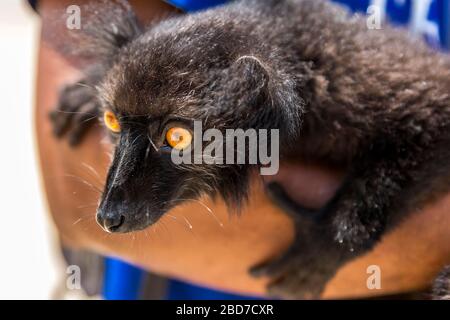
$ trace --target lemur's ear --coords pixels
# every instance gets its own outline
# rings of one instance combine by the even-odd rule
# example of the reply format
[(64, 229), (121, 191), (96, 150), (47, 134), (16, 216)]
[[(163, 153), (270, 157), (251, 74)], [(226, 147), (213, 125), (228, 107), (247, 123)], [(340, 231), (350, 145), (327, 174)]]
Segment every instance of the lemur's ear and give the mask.
[[(268, 95), (268, 89), (270, 78), (269, 72), (267, 68), (257, 57), (250, 55), (246, 55), (240, 57), (232, 63), (230, 67), (227, 71), (228, 75), (225, 80), (225, 84), (227, 89), (224, 96), (227, 102), (236, 104), (232, 108), (239, 112), (256, 112), (259, 108), (263, 101)], [(235, 99), (237, 96), (238, 100), (234, 101)]]
[(253, 124), (253, 128), (279, 128), (282, 135), (291, 137), (298, 132), (303, 111), (303, 101), (300, 97), (295, 86), (295, 82), (284, 74), (282, 70), (278, 70), (255, 55), (243, 55), (234, 61), (230, 68), (233, 76), (228, 87), (232, 95), (240, 97), (234, 109), (241, 110), (251, 121), (246, 121), (247, 124)]
[(241, 71), (243, 76), (248, 80), (254, 84), (260, 86), (264, 86), (268, 84), (269, 78), (269, 67), (264, 64), (257, 56), (251, 55), (243, 55), (238, 58), (233, 64), (232, 68), (234, 68)]
[(125, 0), (101, 0), (99, 1), (91, 1), (86, 4), (78, 6), (74, 5), (65, 8), (63, 7), (51, 13), (51, 16), (44, 19), (44, 24), (43, 28), (44, 40), (59, 51), (71, 62), (75, 64), (106, 63), (112, 60), (121, 48), (142, 33), (142, 28), (129, 3)]

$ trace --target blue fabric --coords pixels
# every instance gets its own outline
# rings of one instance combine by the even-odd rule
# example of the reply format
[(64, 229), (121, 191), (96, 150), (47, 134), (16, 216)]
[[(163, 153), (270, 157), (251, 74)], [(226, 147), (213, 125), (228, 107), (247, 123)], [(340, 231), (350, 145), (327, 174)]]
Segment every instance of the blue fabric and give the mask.
[[(441, 46), (446, 48), (450, 48), (450, 0), (383, 0), (378, 3), (384, 3), (384, 7), (380, 9), (385, 10), (390, 21), (396, 24), (409, 24), (413, 13), (412, 10), (414, 1), (425, 3), (426, 5), (422, 6), (422, 12), (415, 12), (422, 17), (415, 26), (431, 46)], [(104, 297), (107, 299), (137, 299), (139, 292), (143, 272), (137, 268), (120, 261), (113, 259), (107, 259), (106, 266), (104, 289)], [(226, 293), (197, 286), (179, 281), (172, 280), (169, 286), (168, 299), (254, 299), (254, 297), (247, 297)], [(192, 12), (220, 4), (226, 2), (226, 0), (172, 0), (168, 2), (188, 12)], [(374, 0), (333, 0), (346, 5), (354, 11), (366, 12), (369, 5), (375, 2)], [(437, 31), (435, 34), (433, 30)]]
[[(377, 2), (385, 4), (381, 9), (385, 11), (390, 21), (396, 24), (408, 24), (413, 14), (413, 2), (425, 4), (417, 10), (422, 10), (421, 15), (423, 19), (417, 23), (424, 28), (424, 36), (432, 47), (441, 45), (446, 48), (450, 48), (450, 0), (384, 0), (380, 1), (368, 0), (333, 0), (349, 7), (354, 11), (366, 12), (369, 5)], [(169, 0), (168, 2), (178, 7), (187, 12), (191, 12), (196, 11), (227, 2), (226, 0)], [(438, 32), (437, 36), (430, 34), (430, 30), (425, 26), (435, 24)]]
[(167, 299), (170, 300), (257, 300), (261, 298), (255, 297), (245, 296), (228, 293), (220, 291), (198, 286), (184, 282), (176, 280), (171, 280), (169, 286), (168, 294)]
[[(424, 36), (427, 41), (431, 46), (436, 47), (450, 48), (450, 0), (383, 0), (379, 1), (371, 0), (333, 0), (336, 2), (346, 5), (352, 10), (362, 12), (366, 12), (368, 6), (376, 2), (385, 4), (381, 8), (387, 15), (390, 22), (399, 25), (406, 25), (410, 24), (414, 14), (421, 17), (416, 23), (414, 29)], [(421, 6), (413, 5), (420, 3)], [(436, 33), (433, 32), (436, 28)], [(418, 12), (413, 12), (415, 10)]]
[(107, 300), (137, 300), (140, 296), (142, 280), (145, 272), (139, 268), (115, 258), (105, 258), (104, 262), (105, 266), (103, 285), (103, 297)]
[(204, 0), (200, 1), (192, 0), (170, 0), (169, 3), (187, 12), (191, 12), (196, 11), (203, 9), (212, 7), (223, 3), (227, 1), (225, 0)]

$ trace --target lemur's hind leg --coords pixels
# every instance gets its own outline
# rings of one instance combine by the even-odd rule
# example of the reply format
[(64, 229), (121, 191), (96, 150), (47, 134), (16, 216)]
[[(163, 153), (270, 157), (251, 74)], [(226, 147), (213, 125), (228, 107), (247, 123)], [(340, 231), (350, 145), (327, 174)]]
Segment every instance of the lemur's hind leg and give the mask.
[(276, 260), (253, 268), (250, 272), (256, 276), (266, 275), (272, 277), (273, 281), (269, 286), (269, 293), (278, 296), (292, 298), (318, 297), (326, 284), (343, 264), (371, 249), (385, 231), (392, 212), (403, 203), (413, 202), (412, 197), (420, 197), (406, 190), (419, 190), (424, 194), (433, 192), (432, 189), (423, 190), (419, 187), (423, 184), (424, 170), (429, 181), (439, 181), (439, 170), (429, 170), (428, 164), (433, 158), (435, 168), (446, 167), (450, 156), (442, 150), (447, 146), (445, 144), (436, 144), (431, 148), (394, 148), (377, 152), (372, 149), (362, 158), (356, 160), (344, 183), (329, 203), (316, 212), (306, 211), (292, 201), (275, 185), (269, 186), (270, 194), (292, 216), (296, 231), (296, 237), (288, 252)]
[[(315, 219), (319, 213), (302, 207), (291, 200), (282, 189), (282, 187), (275, 183), (271, 183), (268, 187), (270, 196), (276, 203), (292, 217), (295, 229), (295, 237), (293, 243), (286, 253), (276, 259), (263, 263), (252, 268), (250, 272), (254, 277), (268, 276), (273, 279), (268, 288), (268, 293), (272, 296), (292, 299), (315, 298), (321, 293), (325, 284), (328, 280), (342, 263), (341, 260), (345, 253), (339, 245), (333, 241), (332, 233), (325, 226), (318, 223)], [(296, 214), (295, 210), (299, 210)]]
[(326, 283), (353, 252), (348, 250), (334, 239), (334, 233), (331, 226), (323, 222), (320, 217), (323, 211), (305, 208), (291, 199), (280, 185), (272, 182), (266, 188), (268, 194), (272, 201), (288, 214), (293, 220), (295, 231), (295, 237), (293, 243), (286, 253), (275, 259), (253, 267), (250, 272), (254, 277), (268, 276), (273, 279), (267, 288), (270, 296), (294, 299), (317, 298), (323, 290)]

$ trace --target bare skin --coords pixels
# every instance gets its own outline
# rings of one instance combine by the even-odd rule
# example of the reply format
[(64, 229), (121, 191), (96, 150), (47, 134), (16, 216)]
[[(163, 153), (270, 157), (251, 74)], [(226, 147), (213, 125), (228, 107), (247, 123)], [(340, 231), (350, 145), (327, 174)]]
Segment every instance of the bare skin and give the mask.
[[(39, 54), (35, 121), (43, 183), (50, 211), (61, 238), (66, 245), (91, 249), (103, 254), (114, 254), (156, 272), (215, 288), (244, 294), (263, 295), (268, 279), (254, 279), (248, 273), (248, 268), (277, 255), (288, 247), (293, 238), (293, 228), (289, 217), (273, 205), (264, 193), (263, 182), (259, 177), (254, 179), (250, 202), (241, 216), (230, 216), (221, 200), (215, 203), (207, 199), (182, 205), (168, 214), (154, 226), (141, 232), (123, 235), (106, 233), (95, 223), (95, 210), (109, 162), (110, 145), (101, 142), (104, 136), (101, 127), (93, 128), (79, 146), (71, 149), (65, 140), (58, 140), (53, 137), (48, 114), (55, 104), (58, 90), (63, 84), (75, 80), (80, 74), (46, 43), (41, 42)], [(423, 210), (413, 215), (392, 232), (386, 235), (373, 251), (345, 265), (328, 284), (323, 294), (323, 298), (365, 297), (411, 291), (426, 287), (444, 265), (450, 261), (450, 194)], [(342, 179), (342, 173), (308, 164), (284, 164), (277, 176), (269, 178), (282, 183), (295, 199), (309, 207), (320, 207), (331, 197)], [(171, 11), (170, 7), (158, 1), (133, 1), (138, 13), (147, 21)], [(382, 288), (378, 290), (369, 290), (366, 285), (368, 275), (366, 270), (369, 265), (379, 265), (382, 273)], [(46, 25), (46, 13), (73, 3), (68, 1), (44, 0), (40, 2), (40, 12)]]

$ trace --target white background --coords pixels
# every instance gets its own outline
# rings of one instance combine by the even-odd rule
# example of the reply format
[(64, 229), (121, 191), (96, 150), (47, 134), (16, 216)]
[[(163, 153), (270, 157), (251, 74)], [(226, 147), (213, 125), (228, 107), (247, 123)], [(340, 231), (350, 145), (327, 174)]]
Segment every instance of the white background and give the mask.
[(0, 135), (1, 139), (0, 154), (0, 299), (48, 299), (58, 280), (62, 276), (59, 257), (56, 250), (52, 250), (54, 244), (54, 231), (47, 214), (40, 187), (37, 158), (34, 142), (33, 130), (32, 107), (34, 99), (35, 63), (37, 59), (37, 41), (39, 33), (39, 19), (23, 0), (0, 0)]

